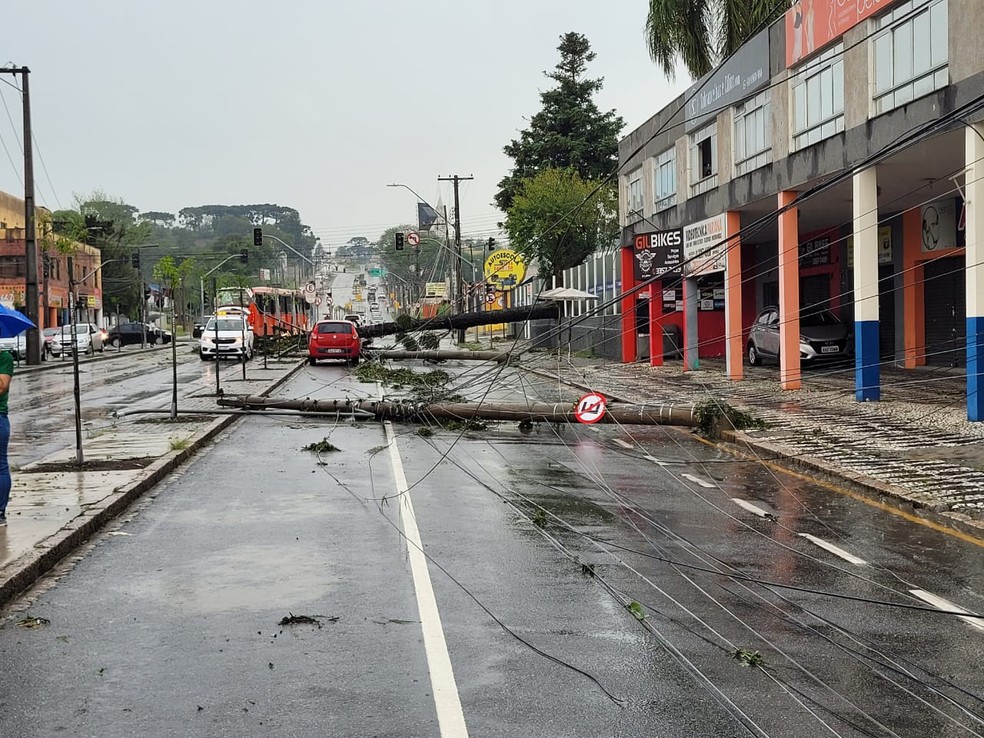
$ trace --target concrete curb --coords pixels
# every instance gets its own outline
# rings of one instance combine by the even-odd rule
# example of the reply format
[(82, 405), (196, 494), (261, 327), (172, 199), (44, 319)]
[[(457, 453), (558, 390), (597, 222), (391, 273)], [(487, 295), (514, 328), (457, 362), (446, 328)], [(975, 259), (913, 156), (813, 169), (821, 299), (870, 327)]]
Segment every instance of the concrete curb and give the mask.
[[(141, 476), (132, 482), (121, 487), (95, 505), (90, 506), (56, 533), (38, 542), (32, 550), (0, 568), (0, 608), (17, 597), (53, 568), (62, 560), (122, 513), (146, 492), (151, 489), (221, 432), (242, 418), (237, 415), (225, 415), (216, 419), (184, 449), (170, 452), (141, 471)], [(259, 394), (264, 397), (286, 382), (305, 365), (300, 362)]]

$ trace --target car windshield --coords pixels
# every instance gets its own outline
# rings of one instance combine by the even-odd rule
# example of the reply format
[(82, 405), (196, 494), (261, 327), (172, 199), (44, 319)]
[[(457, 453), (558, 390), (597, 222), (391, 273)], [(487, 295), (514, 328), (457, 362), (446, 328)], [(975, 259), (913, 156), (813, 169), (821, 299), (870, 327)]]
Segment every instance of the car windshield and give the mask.
[(319, 323), (317, 327), (317, 332), (320, 334), (351, 334), (351, 328), (350, 324), (342, 322), (326, 322), (324, 323)]
[(76, 325), (74, 326), (62, 326), (59, 330), (63, 336), (70, 336), (73, 332), (73, 327), (75, 335), (87, 335), (89, 332), (89, 325)]
[(801, 315), (800, 323), (801, 327), (807, 327), (826, 326), (839, 325), (843, 322), (828, 310), (813, 310), (811, 311), (804, 311)]
[(221, 332), (228, 331), (244, 331), (245, 329), (244, 321), (240, 319), (220, 319), (216, 320), (210, 320), (206, 327), (205, 331), (215, 331), (217, 330)]

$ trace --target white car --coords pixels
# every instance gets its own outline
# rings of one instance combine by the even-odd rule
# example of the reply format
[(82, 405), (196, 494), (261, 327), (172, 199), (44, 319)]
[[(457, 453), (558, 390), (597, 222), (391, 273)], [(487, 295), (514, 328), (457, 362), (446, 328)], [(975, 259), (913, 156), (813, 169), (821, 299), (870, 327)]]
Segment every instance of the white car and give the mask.
[(26, 344), (26, 333), (22, 333), (15, 337), (8, 337), (0, 338), (0, 351), (7, 351), (11, 353), (16, 360), (24, 359), (27, 355)]
[[(89, 323), (75, 324), (75, 341), (78, 353), (92, 355), (97, 351), (102, 352), (104, 348), (104, 333), (95, 324)], [(53, 337), (48, 346), (52, 356), (59, 356), (64, 352), (70, 354), (72, 349), (73, 340), (72, 335), (72, 326), (64, 325)]]
[(252, 358), (254, 353), (254, 333), (246, 320), (238, 316), (220, 316), (209, 319), (202, 332), (199, 341), (199, 355), (203, 361), (222, 356), (245, 357), (247, 361)]

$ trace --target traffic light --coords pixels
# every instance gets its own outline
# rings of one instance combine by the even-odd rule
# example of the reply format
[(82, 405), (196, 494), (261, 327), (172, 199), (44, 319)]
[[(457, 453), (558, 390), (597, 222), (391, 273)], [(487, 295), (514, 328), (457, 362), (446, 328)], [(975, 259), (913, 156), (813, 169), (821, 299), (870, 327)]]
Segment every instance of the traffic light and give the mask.
[(241, 263), (246, 264), (248, 263), (248, 250), (244, 248), (240, 250), (240, 259)]
[(139, 251), (131, 252), (131, 266), (135, 269), (140, 270), (140, 255)]
[(395, 234), (395, 246), (396, 250), (404, 250), (404, 234), (399, 232)]
[[(253, 229), (253, 246), (262, 246), (262, 229), (258, 227)], [(245, 264), (245, 256), (243, 260)]]
[(489, 251), (490, 251), (494, 250), (495, 246), (495, 240), (493, 237), (489, 237), (487, 241), (487, 247)]

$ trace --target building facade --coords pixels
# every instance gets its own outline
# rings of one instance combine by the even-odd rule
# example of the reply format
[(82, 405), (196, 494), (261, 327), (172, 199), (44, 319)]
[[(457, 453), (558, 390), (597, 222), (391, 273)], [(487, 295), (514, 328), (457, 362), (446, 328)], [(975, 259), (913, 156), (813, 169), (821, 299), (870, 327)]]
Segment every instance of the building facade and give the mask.
[[(70, 279), (67, 259), (72, 258), (77, 297), (75, 308), (77, 321), (102, 324), (103, 314), (102, 272), (97, 268), (100, 263), (100, 250), (91, 246), (75, 243), (71, 254), (62, 253), (47, 244), (42, 228), (50, 213), (43, 208), (38, 208), (36, 247), (38, 251), (39, 328), (63, 325), (70, 321)], [(0, 191), (0, 302), (7, 307), (25, 311), (26, 281), (26, 253), (24, 200)]]
[(785, 389), (801, 385), (800, 310), (828, 309), (852, 326), (857, 400), (880, 399), (880, 367), (887, 363), (912, 369), (926, 365), (966, 366), (969, 419), (984, 420), (984, 392), (977, 393), (984, 338), (984, 214), (984, 197), (984, 133), (984, 48), (974, 30), (981, 0), (797, 0), (781, 20), (748, 41), (738, 52), (619, 143), (622, 300), (622, 360), (639, 358), (639, 334), (649, 335), (651, 363), (662, 362), (662, 336), (669, 327), (682, 334), (684, 369), (696, 368), (701, 357), (725, 357), (728, 377), (741, 380), (750, 326), (767, 306), (779, 308), (780, 381)]

